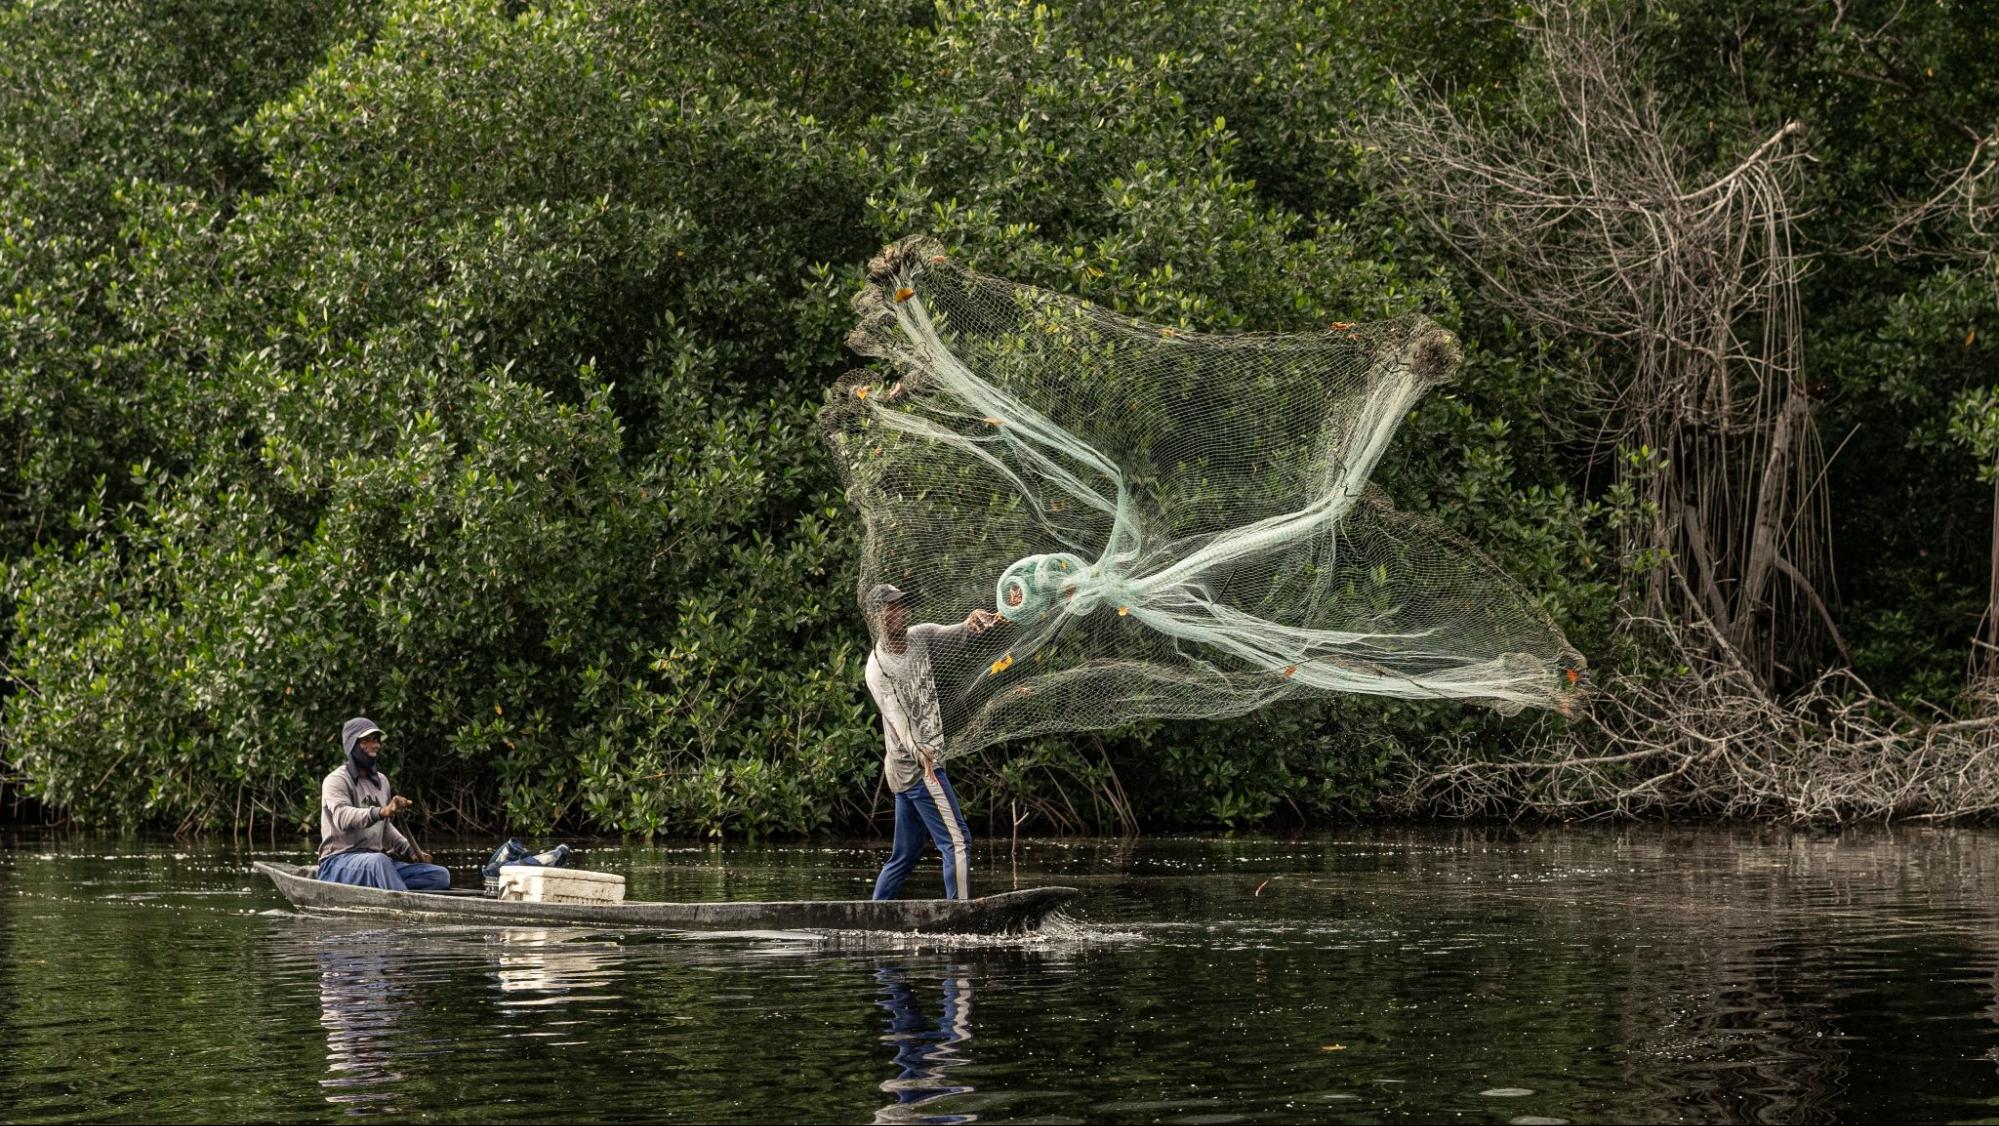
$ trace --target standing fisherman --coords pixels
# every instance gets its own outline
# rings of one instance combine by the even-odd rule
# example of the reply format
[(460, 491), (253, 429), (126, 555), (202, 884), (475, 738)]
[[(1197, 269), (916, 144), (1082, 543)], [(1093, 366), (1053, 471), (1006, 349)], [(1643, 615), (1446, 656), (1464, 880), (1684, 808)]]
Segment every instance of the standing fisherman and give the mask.
[(873, 899), (894, 899), (922, 854), (927, 834), (941, 852), (946, 899), (969, 899), (969, 830), (946, 772), (936, 761), (944, 740), (942, 716), (932, 672), (932, 661), (955, 654), (970, 637), (983, 633), (1001, 619), (992, 610), (976, 609), (957, 625), (908, 624), (909, 596), (890, 584), (879, 584), (869, 591), (864, 606), (877, 628), (878, 642), (867, 663), (866, 683), (882, 715), (886, 745), (884, 770), (895, 799), (894, 847), (875, 884)]
[(317, 879), (396, 891), (443, 891), (450, 886), (449, 870), (431, 863), (431, 854), (417, 848), (390, 822), (413, 805), (408, 797), (393, 794), (387, 775), (376, 768), (383, 732), (371, 720), (360, 716), (345, 722), (341, 737), (348, 761), (324, 778), (321, 793), (321, 841)]

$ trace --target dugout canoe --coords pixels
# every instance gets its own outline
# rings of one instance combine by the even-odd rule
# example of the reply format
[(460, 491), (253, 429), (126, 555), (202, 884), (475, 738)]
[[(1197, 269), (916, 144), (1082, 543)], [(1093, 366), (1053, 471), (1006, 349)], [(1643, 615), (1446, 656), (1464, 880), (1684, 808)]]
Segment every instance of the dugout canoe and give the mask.
[(970, 900), (860, 900), (733, 902), (631, 902), (603, 905), (499, 901), (474, 890), (439, 892), (397, 892), (317, 880), (314, 868), (256, 862), (254, 868), (268, 877), (295, 908), (312, 913), (355, 914), (426, 921), (480, 924), (691, 930), (838, 930), (985, 934), (1000, 934), (1036, 929), (1052, 911), (1080, 893), (1075, 888), (1056, 886), (1011, 891)]

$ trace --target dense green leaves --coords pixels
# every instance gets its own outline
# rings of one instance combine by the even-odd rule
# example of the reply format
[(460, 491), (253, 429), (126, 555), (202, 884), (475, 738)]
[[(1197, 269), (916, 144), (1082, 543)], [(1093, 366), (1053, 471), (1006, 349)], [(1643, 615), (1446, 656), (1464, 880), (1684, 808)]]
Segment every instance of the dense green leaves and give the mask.
[[(818, 5), (359, 2), (182, 6), (36, 0), (0, 16), (0, 666), (6, 693), (0, 752), (48, 807), (91, 820), (165, 825), (304, 824), (342, 718), (365, 711), (388, 728), (395, 776), (437, 813), (475, 825), (645, 833), (795, 832), (862, 826), (877, 788), (879, 735), (859, 680), (865, 633), (851, 606), (857, 529), (811, 421), (826, 389), (854, 360), (841, 349), (862, 264), (886, 240), (928, 232), (975, 266), (1197, 329), (1301, 329), (1422, 311), (1460, 332), (1468, 352), (1458, 386), (1419, 407), (1380, 473), (1399, 503), (1433, 511), (1539, 593), (1599, 668), (1632, 660), (1615, 630), (1624, 526), (1647, 516), (1606, 480), (1596, 451), (1560, 447), (1542, 406), (1562, 402), (1568, 343), (1520, 334), (1377, 193), (1352, 123), (1394, 72), (1427, 76), (1470, 104), (1511, 84), (1526, 56), (1503, 20), (1474, 35), (1453, 5), (926, 3)], [(1857, 258), (1890, 195), (1921, 196), (1946, 149), (1998, 119), (1985, 16), (1946, 4), (1897, 22), (1855, 5), (1836, 29), (1789, 12), (1679, 2), (1641, 11), (1665, 84), (1690, 112), (1728, 121), (1807, 115), (1821, 159), (1812, 323), (1831, 436), (1856, 443), (1833, 467), (1850, 635), (1865, 672), (1906, 693), (1930, 692), (1957, 668), (1981, 606), (1994, 433), (1994, 281), (1965, 255), (1905, 263)], [(1242, 825), (1364, 812), (1397, 753), (1420, 755), (1440, 737), (1528, 744), (1554, 721), (1355, 701), (1203, 726), (1167, 725), (989, 753), (962, 768), (976, 818), (1031, 814), (1043, 825)]]

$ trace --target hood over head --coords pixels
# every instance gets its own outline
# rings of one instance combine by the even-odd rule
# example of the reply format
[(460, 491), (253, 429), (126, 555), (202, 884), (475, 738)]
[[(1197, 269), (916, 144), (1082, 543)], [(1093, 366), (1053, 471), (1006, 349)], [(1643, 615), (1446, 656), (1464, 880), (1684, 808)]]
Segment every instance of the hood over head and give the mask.
[(345, 722), (342, 731), (342, 745), (348, 759), (363, 776), (373, 778), (376, 772), (376, 757), (367, 754), (359, 748), (359, 740), (370, 734), (384, 734), (379, 727), (365, 717), (355, 717)]

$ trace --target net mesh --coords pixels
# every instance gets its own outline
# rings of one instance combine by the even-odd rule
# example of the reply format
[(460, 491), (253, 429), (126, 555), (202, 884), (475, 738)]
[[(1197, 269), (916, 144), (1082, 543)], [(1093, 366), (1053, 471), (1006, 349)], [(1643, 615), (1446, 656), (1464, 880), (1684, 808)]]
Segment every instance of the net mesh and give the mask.
[[(946, 733), (941, 759), (1025, 735), (1109, 727), (1146, 717), (1203, 718), (1239, 715), (1282, 699), (1335, 692), (1474, 701), (1511, 713), (1530, 705), (1569, 708), (1584, 662), (1533, 599), (1473, 547), (1428, 517), (1397, 511), (1369, 478), (1399, 423), (1426, 389), (1449, 379), (1460, 357), (1454, 337), (1423, 317), (1333, 327), (1325, 333), (1202, 335), (1132, 320), (1076, 299), (964, 270), (924, 239), (896, 243), (872, 261), (850, 346), (885, 363), (847, 376), (832, 392), (820, 422), (865, 527), (859, 593), (886, 581), (916, 598), (912, 620), (957, 624), (974, 608), (995, 607), (1004, 620), (976, 637), (960, 629), (928, 661)], [(869, 616), (878, 643), (883, 616)]]

